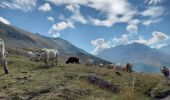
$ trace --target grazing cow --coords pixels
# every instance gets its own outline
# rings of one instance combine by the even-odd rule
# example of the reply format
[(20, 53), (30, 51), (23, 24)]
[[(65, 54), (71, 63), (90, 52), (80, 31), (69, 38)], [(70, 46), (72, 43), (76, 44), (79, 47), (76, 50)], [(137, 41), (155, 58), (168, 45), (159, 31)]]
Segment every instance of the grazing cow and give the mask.
[(129, 73), (133, 72), (132, 71), (132, 65), (129, 63), (127, 63), (126, 66), (126, 71)]
[(115, 68), (115, 64), (108, 64), (105, 66), (109, 69), (114, 69)]
[(0, 40), (0, 62), (4, 69), (4, 73), (7, 74), (8, 74), (8, 70), (7, 61), (5, 53), (5, 47), (4, 42), (1, 38)]
[(92, 59), (87, 59), (86, 64), (88, 66), (92, 66), (94, 64), (94, 60)]
[(104, 65), (105, 64), (101, 63), (100, 62), (99, 67), (104, 67)]
[(115, 64), (115, 68), (116, 70), (120, 70), (121, 69), (121, 65), (119, 64)]
[(77, 63), (75, 64), (80, 64), (80, 60), (78, 58), (74, 57), (69, 57), (69, 58), (66, 62), (66, 64), (73, 63), (71, 64)]
[(58, 58), (59, 54), (58, 50), (54, 49), (50, 49), (42, 48), (44, 49), (40, 49), (37, 51), (37, 55), (38, 55), (40, 60), (45, 63), (45, 66), (48, 67), (49, 60), (50, 61), (52, 62), (52, 66), (54, 66), (56, 64), (57, 66), (58, 62)]

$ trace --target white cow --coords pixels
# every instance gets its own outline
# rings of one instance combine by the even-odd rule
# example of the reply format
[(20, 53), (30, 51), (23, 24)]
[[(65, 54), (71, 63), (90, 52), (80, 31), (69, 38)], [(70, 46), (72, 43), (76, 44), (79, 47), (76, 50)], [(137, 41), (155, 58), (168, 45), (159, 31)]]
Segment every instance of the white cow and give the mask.
[(52, 62), (52, 66), (54, 66), (56, 64), (57, 66), (58, 62), (58, 58), (59, 54), (58, 50), (54, 49), (50, 49), (42, 48), (44, 49), (39, 49), (38, 51), (40, 55), (41, 56), (39, 56), (41, 61), (44, 62), (46, 67), (48, 67), (48, 64), (50, 60)]
[(101, 63), (100, 62), (99, 67), (104, 67), (104, 65), (105, 64)]
[(8, 74), (8, 70), (7, 61), (5, 53), (5, 47), (4, 42), (1, 38), (0, 40), (0, 62), (4, 69), (4, 73), (7, 74)]
[(86, 64), (88, 66), (92, 66), (94, 64), (94, 60), (92, 59), (87, 59)]
[(108, 64), (105, 66), (109, 69), (115, 69), (115, 64)]

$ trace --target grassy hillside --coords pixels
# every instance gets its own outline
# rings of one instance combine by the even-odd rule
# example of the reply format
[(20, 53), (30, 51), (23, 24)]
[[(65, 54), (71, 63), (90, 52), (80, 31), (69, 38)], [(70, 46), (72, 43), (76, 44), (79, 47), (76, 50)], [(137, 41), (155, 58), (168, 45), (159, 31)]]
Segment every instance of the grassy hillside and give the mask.
[[(33, 62), (29, 62), (28, 58), (22, 57), (12, 56), (8, 58), (9, 60), (9, 64), (10, 74), (4, 76), (2, 68), (0, 71), (0, 99), (4, 99), (26, 100), (30, 99), (37, 100), (56, 100), (60, 99), (69, 100), (125, 100), (147, 100), (154, 99), (148, 96), (151, 91), (157, 96), (159, 96), (170, 90), (170, 87), (166, 85), (165, 80), (164, 82), (163, 76), (154, 74), (146, 74), (138, 73), (136, 77), (136, 82), (134, 92), (132, 92), (130, 86), (125, 83), (133, 80), (133, 74), (131, 75), (127, 73), (121, 72), (121, 76), (118, 75), (113, 71), (109, 69), (96, 67), (87, 66), (78, 64), (78, 65), (71, 64), (67, 65), (63, 63), (65, 61), (60, 61), (59, 65), (54, 67), (46, 68), (39, 65), (42, 63)], [(99, 87), (87, 82), (79, 77), (83, 76), (87, 76), (88, 75), (95, 75), (101, 78), (111, 82), (114, 84), (119, 85), (121, 89), (120, 93), (115, 94), (108, 90)]]

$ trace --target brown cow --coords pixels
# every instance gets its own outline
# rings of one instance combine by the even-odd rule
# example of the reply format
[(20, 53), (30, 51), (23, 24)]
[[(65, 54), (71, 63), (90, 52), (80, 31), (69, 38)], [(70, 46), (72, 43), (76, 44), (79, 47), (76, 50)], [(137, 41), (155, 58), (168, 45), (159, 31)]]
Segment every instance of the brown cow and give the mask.
[(132, 65), (129, 63), (127, 63), (126, 66), (126, 71), (129, 73), (133, 72), (132, 71)]

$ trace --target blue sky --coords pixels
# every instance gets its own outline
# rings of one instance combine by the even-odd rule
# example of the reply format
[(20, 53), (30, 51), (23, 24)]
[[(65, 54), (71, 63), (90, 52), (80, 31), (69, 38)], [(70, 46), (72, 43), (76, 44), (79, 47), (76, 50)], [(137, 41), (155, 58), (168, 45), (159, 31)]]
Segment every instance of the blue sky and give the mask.
[(153, 48), (160, 48), (169, 44), (170, 44), (170, 28), (169, 30), (170, 22), (170, 0), (0, 0), (0, 21), (8, 24), (16, 26), (25, 30), (51, 37), (60, 37), (67, 40), (73, 44), (91, 53), (96, 54), (105, 49), (113, 47), (118, 45), (125, 44), (129, 44), (135, 42), (142, 43), (149, 46)]

